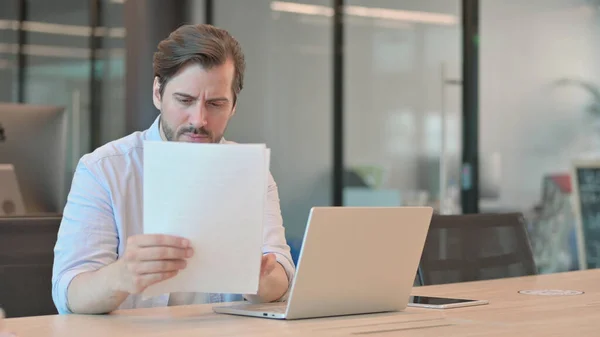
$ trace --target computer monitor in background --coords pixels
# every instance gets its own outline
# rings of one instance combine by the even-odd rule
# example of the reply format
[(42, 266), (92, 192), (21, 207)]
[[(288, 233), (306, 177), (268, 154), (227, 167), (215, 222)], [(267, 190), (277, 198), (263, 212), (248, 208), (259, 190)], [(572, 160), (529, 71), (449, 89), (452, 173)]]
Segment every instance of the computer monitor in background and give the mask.
[(68, 191), (66, 158), (67, 130), (67, 117), (63, 107), (7, 103), (0, 103), (0, 164), (12, 164), (17, 177), (18, 183), (25, 205), (27, 214), (42, 213), (62, 213)]
[(5, 216), (22, 215), (26, 214), (25, 206), (23, 200), (13, 165), (11, 164), (0, 164), (0, 217)]

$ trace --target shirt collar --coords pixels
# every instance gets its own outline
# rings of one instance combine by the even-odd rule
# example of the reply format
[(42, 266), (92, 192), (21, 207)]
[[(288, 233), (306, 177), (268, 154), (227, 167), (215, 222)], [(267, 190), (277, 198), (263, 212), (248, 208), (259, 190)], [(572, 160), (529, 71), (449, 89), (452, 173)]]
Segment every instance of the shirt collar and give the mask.
[(161, 115), (157, 116), (155, 120), (146, 133), (146, 140), (153, 141), (159, 141), (163, 140), (161, 138), (159, 128), (160, 116)]

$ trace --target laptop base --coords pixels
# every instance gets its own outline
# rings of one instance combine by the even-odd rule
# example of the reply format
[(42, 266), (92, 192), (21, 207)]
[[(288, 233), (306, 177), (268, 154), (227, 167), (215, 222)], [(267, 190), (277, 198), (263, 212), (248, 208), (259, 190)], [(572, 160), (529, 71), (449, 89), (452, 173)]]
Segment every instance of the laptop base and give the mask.
[(245, 304), (231, 305), (215, 306), (213, 309), (215, 313), (229, 314), (236, 315), (258, 317), (276, 319), (286, 319), (286, 313), (287, 303), (283, 302), (277, 302), (279, 303), (259, 304)]

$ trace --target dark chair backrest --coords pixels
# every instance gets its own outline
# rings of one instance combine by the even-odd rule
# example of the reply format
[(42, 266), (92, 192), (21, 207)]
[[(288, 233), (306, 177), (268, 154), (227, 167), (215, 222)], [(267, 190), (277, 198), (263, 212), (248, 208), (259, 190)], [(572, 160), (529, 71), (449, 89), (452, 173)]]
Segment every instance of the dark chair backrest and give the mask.
[(533, 275), (537, 273), (532, 251), (523, 216), (518, 212), (508, 214), (477, 214), (455, 215), (433, 215), (419, 267), (421, 282), (426, 285), (473, 281), (511, 277)]
[(20, 317), (56, 314), (57, 311), (52, 300), (51, 285), (53, 258), (53, 251), (61, 219), (60, 215), (48, 215), (44, 216), (0, 217), (0, 306), (5, 312), (7, 317)]

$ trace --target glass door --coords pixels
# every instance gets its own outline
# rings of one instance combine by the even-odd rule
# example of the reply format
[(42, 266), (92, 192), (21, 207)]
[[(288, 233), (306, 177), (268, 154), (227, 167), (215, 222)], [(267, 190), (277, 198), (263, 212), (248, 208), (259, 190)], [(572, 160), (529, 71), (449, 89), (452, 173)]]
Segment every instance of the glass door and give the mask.
[(431, 205), (439, 212), (450, 213), (460, 212), (459, 172), (461, 141), (461, 37), (460, 1), (400, 1), (382, 0), (374, 1), (348, 0), (345, 7), (344, 106), (344, 206), (376, 206)]

